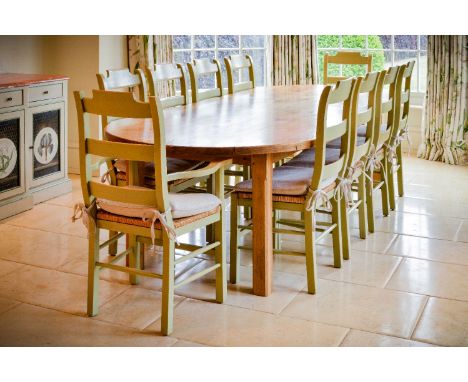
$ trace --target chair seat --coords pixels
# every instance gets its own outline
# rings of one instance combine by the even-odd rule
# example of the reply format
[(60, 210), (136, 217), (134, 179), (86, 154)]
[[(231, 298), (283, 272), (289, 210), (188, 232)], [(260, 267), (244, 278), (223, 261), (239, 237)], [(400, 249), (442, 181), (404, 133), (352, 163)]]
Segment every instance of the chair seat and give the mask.
[[(326, 147), (328, 148), (339, 149), (341, 148), (341, 138), (337, 138), (327, 143)], [(365, 143), (366, 139), (365, 135), (363, 136), (359, 136), (358, 134), (357, 139), (357, 146), (359, 146)]]
[[(172, 173), (192, 170), (202, 166), (206, 162), (202, 162), (193, 160), (189, 160), (174, 158), (167, 158), (167, 171), (169, 174)], [(117, 160), (114, 165), (118, 171), (117, 178), (121, 180), (126, 180), (127, 161), (123, 160)], [(144, 172), (145, 178), (150, 178), (154, 179), (154, 164), (151, 162), (146, 162), (144, 166)]]
[[(309, 167), (313, 168), (315, 161), (315, 156), (316, 152), (314, 147), (303, 151), (298, 155), (287, 162), (283, 166), (287, 167), (291, 166), (296, 167)], [(326, 150), (325, 164), (330, 164), (336, 162), (340, 157), (340, 149), (334, 149), (330, 148)]]
[[(273, 200), (278, 199), (278, 196), (283, 197), (293, 196), (300, 197), (298, 200), (304, 200), (306, 194), (311, 183), (314, 168), (306, 167), (281, 166), (273, 169), (273, 177), (272, 181), (273, 191)], [(252, 180), (250, 179), (239, 183), (235, 187), (235, 192), (242, 194), (250, 194), (251, 199), (252, 187)], [(336, 185), (334, 179), (323, 180), (320, 188), (327, 192), (333, 190)], [(250, 196), (240, 195), (241, 198), (247, 198)], [(285, 198), (289, 200), (290, 198)]]

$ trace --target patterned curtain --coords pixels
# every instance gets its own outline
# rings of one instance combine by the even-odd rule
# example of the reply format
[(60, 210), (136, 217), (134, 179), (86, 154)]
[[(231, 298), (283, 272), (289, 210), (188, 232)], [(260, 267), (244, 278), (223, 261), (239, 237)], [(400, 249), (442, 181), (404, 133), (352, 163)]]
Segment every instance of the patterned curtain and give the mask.
[(272, 58), (271, 77), (271, 85), (317, 84), (318, 82), (317, 38), (313, 35), (273, 35), (271, 43)]
[[(153, 68), (154, 64), (169, 63), (173, 62), (172, 35), (130, 35), (128, 38), (128, 55), (129, 69), (133, 72), (140, 68)], [(175, 91), (174, 84), (160, 83), (157, 87), (158, 93), (160, 97), (166, 97), (174, 94)]]
[(468, 62), (468, 36), (428, 36), (428, 69), (424, 131), (424, 141), (419, 149), (418, 156), (429, 160), (445, 162), (451, 164), (458, 164), (463, 162), (467, 147), (464, 136), (468, 129), (468, 74), (467, 70)]

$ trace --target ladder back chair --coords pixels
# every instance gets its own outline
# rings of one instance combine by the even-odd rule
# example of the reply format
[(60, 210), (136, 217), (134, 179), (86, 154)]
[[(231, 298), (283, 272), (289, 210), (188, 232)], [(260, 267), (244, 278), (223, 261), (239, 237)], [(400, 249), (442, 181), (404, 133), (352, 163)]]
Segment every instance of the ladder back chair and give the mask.
[[(149, 96), (158, 96), (158, 86), (165, 85), (169, 91), (173, 93), (168, 95), (165, 97), (159, 97), (161, 103), (163, 108), (186, 105), (187, 101), (187, 96), (186, 77), (185, 72), (181, 64), (175, 64), (170, 63), (166, 64), (156, 64), (153, 69), (147, 68), (143, 69), (138, 69), (138, 73), (141, 79), (146, 78), (148, 82), (148, 92)], [(176, 93), (175, 88), (175, 81), (179, 82), (180, 93)]]
[[(255, 81), (254, 68), (252, 58), (248, 55), (231, 55), (224, 58), (226, 69), (228, 85), (228, 93), (232, 94), (236, 92), (251, 89), (255, 87)], [(240, 72), (244, 68), (248, 69), (249, 77), (248, 81), (244, 81), (235, 83), (235, 74)]]
[(324, 54), (324, 72), (323, 76), (324, 80), (324, 84), (334, 84), (338, 81), (345, 79), (347, 77), (339, 76), (333, 76), (329, 75), (329, 64), (346, 65), (363, 65), (367, 66), (367, 72), (372, 72), (372, 56), (362, 56), (360, 52), (340, 51), (333, 55)]
[(402, 197), (404, 193), (403, 168), (402, 151), (402, 141), (406, 139), (409, 141), (408, 121), (410, 106), (411, 84), (411, 77), (414, 69), (415, 61), (411, 61), (401, 67), (399, 75), (401, 78), (397, 79), (395, 94), (395, 114), (394, 122), (391, 134), (391, 138), (389, 146), (387, 147), (390, 163), (388, 176), (389, 178), (389, 201), (390, 207), (393, 211), (395, 207), (394, 173), (397, 173), (398, 196)]
[[(194, 59), (192, 63), (187, 63), (190, 78), (192, 99), (193, 103), (203, 100), (216, 97), (221, 97), (223, 93), (222, 76), (221, 67), (217, 59), (201, 58), (203, 59)], [(215, 75), (215, 87), (210, 89), (200, 89), (200, 76), (214, 75)]]
[[(75, 220), (81, 216), (88, 229), (89, 245), (87, 312), (89, 316), (97, 316), (99, 305), (99, 272), (105, 268), (128, 273), (130, 284), (138, 284), (140, 276), (162, 279), (162, 307), (161, 330), (164, 335), (169, 335), (173, 330), (174, 289), (198, 278), (212, 271), (216, 271), (216, 302), (222, 303), (226, 295), (227, 287), (226, 283), (225, 232), (223, 217), (223, 168), (226, 162), (213, 162), (204, 169), (167, 174), (164, 122), (162, 106), (157, 98), (151, 96), (148, 103), (136, 101), (130, 93), (93, 90), (93, 98), (86, 98), (82, 92), (74, 92), (78, 118), (81, 185), (85, 204), (75, 206)], [(123, 118), (152, 118), (155, 145), (119, 143), (90, 138), (89, 114), (94, 115), (111, 115)], [(97, 181), (92, 178), (91, 156), (104, 160), (116, 155), (130, 162), (133, 169), (135, 162), (153, 162), (156, 184), (154, 189), (132, 186), (122, 187)], [(168, 187), (169, 180), (205, 176), (214, 174), (216, 194), (190, 194), (170, 193)], [(214, 226), (214, 241), (204, 246), (180, 244), (179, 248), (192, 251), (175, 260), (175, 246), (178, 236), (210, 225)], [(175, 277), (175, 266), (202, 253), (214, 254), (216, 263), (178, 282)], [(140, 243), (163, 246), (162, 273), (144, 271), (139, 268)], [(100, 261), (99, 250), (125, 234), (129, 235), (129, 247), (108, 262)], [(101, 229), (117, 232), (116, 236), (103, 243), (98, 242)], [(118, 264), (123, 257), (128, 257), (128, 267)]]
[[(349, 150), (350, 121), (352, 110), (357, 107), (355, 89), (356, 79), (348, 79), (337, 83), (336, 87), (326, 86), (322, 93), (319, 104), (316, 129), (315, 152), (315, 161), (313, 166), (307, 167), (279, 166), (273, 169), (273, 209), (301, 212), (304, 220), (282, 219), (275, 221), (273, 230), (274, 234), (289, 234), (305, 236), (305, 253), (290, 251), (285, 251), (280, 248), (274, 248), (274, 254), (305, 256), (307, 275), (308, 293), (315, 294), (316, 288), (315, 242), (331, 233), (333, 238), (334, 267), (341, 267), (342, 256), (340, 204), (344, 201), (340, 196), (339, 178), (343, 177), (346, 167)], [(252, 230), (252, 225), (239, 225), (239, 206), (252, 206), (252, 181), (248, 180), (238, 184), (231, 198), (231, 238), (230, 261), (230, 283), (236, 283), (239, 266), (237, 255), (239, 246), (239, 237), (241, 230)], [(326, 143), (337, 138), (343, 138), (344, 143), (341, 150), (333, 160), (327, 157)], [(331, 221), (325, 222), (316, 222), (316, 212), (321, 212), (331, 215)], [(332, 112), (340, 122), (329, 127), (327, 117)], [(295, 230), (276, 228), (282, 225), (295, 227)], [(319, 236), (315, 237), (315, 231), (321, 232)]]

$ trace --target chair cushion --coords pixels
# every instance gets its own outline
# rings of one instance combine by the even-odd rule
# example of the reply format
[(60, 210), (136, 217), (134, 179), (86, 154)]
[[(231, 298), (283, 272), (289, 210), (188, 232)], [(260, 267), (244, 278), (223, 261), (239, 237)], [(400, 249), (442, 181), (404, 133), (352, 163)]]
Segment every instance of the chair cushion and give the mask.
[[(172, 173), (192, 170), (201, 166), (204, 162), (174, 158), (167, 158), (167, 172)], [(114, 166), (116, 167), (118, 171), (121, 175), (125, 174), (124, 180), (126, 179), (127, 161), (123, 160), (117, 160)], [(145, 162), (144, 171), (145, 177), (154, 178), (154, 163), (150, 162)], [(121, 176), (119, 179), (123, 178)]]
[[(337, 138), (337, 139), (331, 141), (327, 143), (326, 147), (329, 148), (340, 149), (341, 147), (341, 138)], [(359, 146), (365, 143), (366, 139), (365, 135), (363, 136), (358, 136), (357, 139), (357, 146)]]
[[(273, 190), (273, 194), (288, 195), (305, 195), (311, 183), (313, 172), (313, 167), (304, 167), (282, 166), (273, 169), (273, 178), (272, 182)], [(235, 187), (235, 192), (246, 193), (252, 193), (252, 180), (250, 179), (239, 183)], [(334, 184), (334, 179), (323, 180), (321, 188), (325, 188), (333, 184)]]
[[(204, 193), (169, 193), (169, 200), (172, 216), (175, 219), (192, 216), (212, 210), (221, 204), (221, 202), (215, 195)], [(135, 217), (142, 218), (148, 210), (153, 210), (154, 208), (150, 206), (140, 205), (120, 202), (103, 199), (98, 199), (97, 204), (99, 208), (113, 214), (129, 217)]]
[[(301, 153), (284, 164), (283, 166), (306, 167), (313, 167), (315, 163), (315, 148), (311, 148), (303, 151)], [(326, 164), (330, 164), (336, 162), (340, 157), (340, 149), (334, 149), (330, 148), (326, 150), (325, 161)]]

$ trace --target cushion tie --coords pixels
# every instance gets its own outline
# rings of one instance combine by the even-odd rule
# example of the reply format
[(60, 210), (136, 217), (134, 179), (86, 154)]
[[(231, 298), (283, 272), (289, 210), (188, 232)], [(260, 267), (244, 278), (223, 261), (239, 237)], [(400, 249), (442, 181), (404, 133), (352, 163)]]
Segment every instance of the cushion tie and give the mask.
[(399, 138), (400, 138), (399, 141), (400, 142), (406, 139), (407, 142), (409, 147), (408, 148), (408, 156), (410, 156), (412, 142), (411, 141), (409, 133), (409, 129), (407, 125), (401, 130), (401, 132)]
[(111, 180), (110, 172), (115, 170), (114, 169), (113, 167), (109, 169), (101, 176), (101, 183), (106, 183), (106, 181), (111, 184), (112, 183)]
[(322, 206), (323, 204), (326, 210), (332, 211), (332, 207), (326, 192), (325, 192), (321, 189), (313, 190), (315, 191), (309, 190), (310, 193), (311, 191), (311, 196), (308, 200), (306, 208), (307, 211), (315, 211), (319, 202)]
[[(369, 152), (370, 153), (366, 156), (367, 162), (365, 170), (370, 172), (372, 177), (375, 170), (379, 170), (383, 177), (386, 185), (387, 184), (386, 173), (386, 172), (382, 163), (380, 159), (378, 158), (376, 150), (374, 145), (372, 143)], [(373, 179), (371, 179), (368, 175), (368, 179), (371, 181), (371, 185), (373, 183)], [(368, 191), (372, 192), (371, 190)]]
[(94, 221), (94, 217), (92, 216), (91, 211), (95, 206), (95, 199), (87, 209), (85, 205), (85, 204), (81, 202), (74, 205), (74, 212), (72, 218), (71, 218), (73, 223), (80, 219), (81, 219), (83, 224), (89, 232), (89, 221), (92, 220)]
[(155, 237), (154, 228), (156, 220), (159, 220), (161, 225), (163, 226), (170, 240), (174, 240), (178, 246), (179, 244), (176, 233), (173, 227), (169, 226), (169, 225), (166, 219), (165, 213), (162, 213), (156, 209), (152, 209), (143, 212), (142, 220), (145, 222), (149, 220), (151, 221), (151, 236), (152, 244), (154, 247)]

